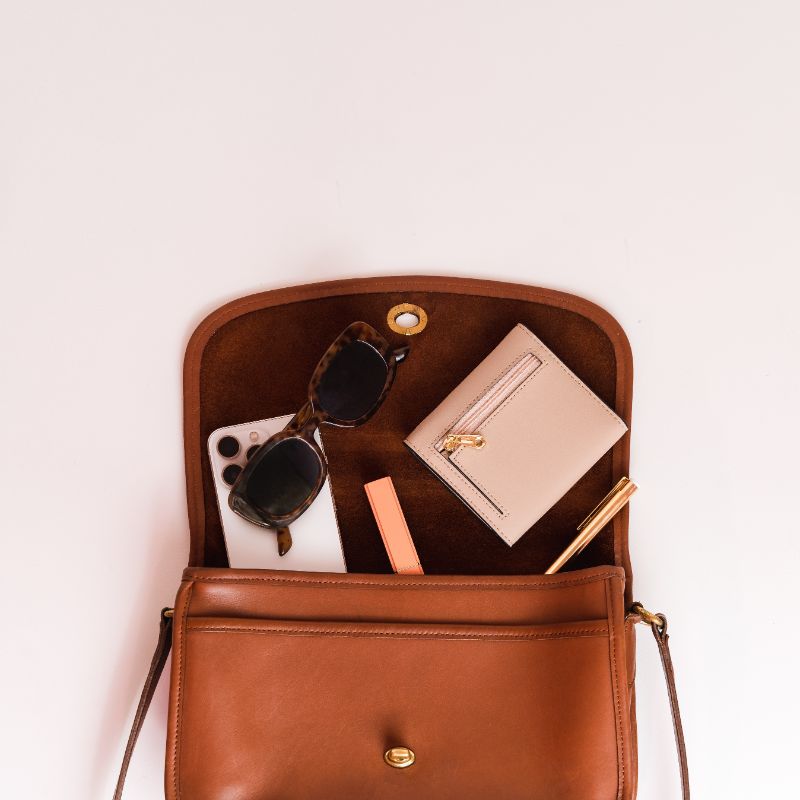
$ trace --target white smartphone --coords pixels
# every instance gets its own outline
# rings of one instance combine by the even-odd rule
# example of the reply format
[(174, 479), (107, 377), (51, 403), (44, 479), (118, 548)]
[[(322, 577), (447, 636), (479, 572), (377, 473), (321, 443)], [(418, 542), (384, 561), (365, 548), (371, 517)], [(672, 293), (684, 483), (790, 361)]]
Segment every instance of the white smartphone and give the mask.
[[(329, 479), (310, 507), (291, 525), (292, 547), (283, 557), (278, 554), (276, 533), (247, 521), (233, 512), (227, 503), (230, 489), (254, 450), (286, 426), (293, 416), (288, 415), (216, 429), (208, 438), (208, 448), (219, 510), (230, 566), (238, 568), (254, 568), (345, 573), (346, 567)], [(318, 444), (323, 447), (318, 430), (315, 435)]]

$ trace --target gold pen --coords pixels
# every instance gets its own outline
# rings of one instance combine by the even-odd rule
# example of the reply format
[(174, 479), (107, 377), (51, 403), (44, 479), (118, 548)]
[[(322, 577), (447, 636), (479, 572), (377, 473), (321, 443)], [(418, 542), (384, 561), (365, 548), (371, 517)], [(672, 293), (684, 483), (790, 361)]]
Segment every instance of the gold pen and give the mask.
[(580, 553), (605, 526), (627, 503), (638, 487), (629, 478), (623, 477), (578, 526), (578, 535), (567, 548), (546, 571), (545, 574), (553, 574), (559, 571), (570, 558)]

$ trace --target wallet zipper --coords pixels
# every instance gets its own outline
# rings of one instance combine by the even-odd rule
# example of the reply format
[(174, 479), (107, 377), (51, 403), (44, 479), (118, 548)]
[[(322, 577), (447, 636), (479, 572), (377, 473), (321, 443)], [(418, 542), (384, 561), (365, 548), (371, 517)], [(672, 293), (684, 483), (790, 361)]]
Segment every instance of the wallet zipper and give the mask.
[(494, 383), (456, 420), (448, 431), (435, 445), (436, 449), (448, 458), (460, 447), (483, 448), (487, 442), (486, 438), (480, 433), (480, 429), (498, 408), (542, 365), (542, 361), (532, 353), (526, 353), (516, 362)]

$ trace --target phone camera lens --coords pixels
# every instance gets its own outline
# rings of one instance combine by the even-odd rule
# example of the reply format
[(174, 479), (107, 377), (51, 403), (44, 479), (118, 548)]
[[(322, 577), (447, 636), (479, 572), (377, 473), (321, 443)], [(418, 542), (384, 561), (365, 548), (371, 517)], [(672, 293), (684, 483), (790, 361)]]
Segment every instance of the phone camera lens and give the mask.
[(232, 487), (242, 470), (242, 468), (238, 465), (232, 464), (225, 468), (222, 473), (222, 477), (226, 484)]
[(217, 447), (219, 454), (226, 458), (233, 458), (239, 453), (240, 447), (238, 440), (231, 436), (226, 436), (219, 440)]
[(259, 449), (260, 445), (254, 445), (247, 449), (246, 456), (247, 460), (249, 461), (256, 452)]

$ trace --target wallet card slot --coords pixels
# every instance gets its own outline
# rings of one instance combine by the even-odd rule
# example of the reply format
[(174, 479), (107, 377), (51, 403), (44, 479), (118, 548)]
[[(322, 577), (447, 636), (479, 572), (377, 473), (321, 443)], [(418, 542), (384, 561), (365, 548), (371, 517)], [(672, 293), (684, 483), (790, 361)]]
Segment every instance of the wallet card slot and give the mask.
[(445, 442), (448, 435), (470, 435), (479, 433), (481, 427), (501, 405), (509, 399), (544, 363), (533, 352), (528, 352), (515, 362), (454, 422), (445, 435), (436, 444), (436, 450), (446, 453)]

